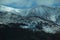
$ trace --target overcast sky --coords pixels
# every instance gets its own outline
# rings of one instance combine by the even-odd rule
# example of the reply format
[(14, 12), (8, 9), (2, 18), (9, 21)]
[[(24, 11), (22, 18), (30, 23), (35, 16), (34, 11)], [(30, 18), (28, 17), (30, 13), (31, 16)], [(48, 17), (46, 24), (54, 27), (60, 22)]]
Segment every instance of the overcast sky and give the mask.
[(0, 4), (9, 6), (17, 8), (29, 8), (34, 7), (39, 5), (43, 5), (52, 6), (59, 6), (60, 4), (59, 5), (60, 1), (60, 0), (0, 0)]

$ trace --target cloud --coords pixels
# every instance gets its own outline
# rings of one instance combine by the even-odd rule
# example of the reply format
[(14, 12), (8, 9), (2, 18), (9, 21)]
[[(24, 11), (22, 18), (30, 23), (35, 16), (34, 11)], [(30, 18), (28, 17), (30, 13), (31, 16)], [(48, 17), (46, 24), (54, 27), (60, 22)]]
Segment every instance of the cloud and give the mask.
[(53, 4), (54, 0), (1, 0), (0, 3), (1, 4), (7, 5), (13, 7), (15, 7), (20, 8), (18, 7), (23, 8), (29, 8), (34, 7), (40, 5), (46, 5), (51, 6)]
[[(54, 0), (38, 0), (37, 3), (40, 5), (52, 5)], [(40, 3), (41, 4), (39, 4), (39, 3)]]
[(52, 3), (54, 3), (53, 6), (60, 6), (60, 0), (56, 0)]
[[(13, 6), (18, 7), (16, 6), (21, 7), (31, 7), (34, 2), (34, 1), (30, 0), (32, 1), (28, 0), (30, 1), (26, 0), (2, 0), (0, 4), (2, 4), (11, 6), (15, 7)], [(35, 3), (36, 3), (37, 2), (35, 2)]]

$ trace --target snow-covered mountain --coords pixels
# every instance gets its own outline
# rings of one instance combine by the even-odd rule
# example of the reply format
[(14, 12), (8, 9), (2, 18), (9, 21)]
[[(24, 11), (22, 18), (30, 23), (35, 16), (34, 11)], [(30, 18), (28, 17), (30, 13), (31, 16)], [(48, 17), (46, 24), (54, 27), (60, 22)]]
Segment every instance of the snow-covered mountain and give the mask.
[(18, 9), (6, 6), (2, 5), (0, 5), (0, 11), (10, 12), (18, 15), (25, 16), (26, 16), (30, 9)]
[(20, 20), (20, 18), (24, 17), (22, 16), (27, 16), (30, 10), (31, 9), (17, 9), (10, 7), (2, 5), (0, 5), (0, 23), (7, 23), (11, 22), (9, 23), (13, 22), (13, 23), (18, 21), (16, 20)]
[(48, 7), (50, 6), (41, 5), (40, 6), (33, 8), (32, 8), (27, 16), (39, 16), (44, 18), (45, 19), (50, 20), (60, 25), (60, 7), (50, 7), (52, 6)]
[[(4, 24), (13, 23), (23, 23), (27, 25), (22, 26), (24, 25), (20, 25), (21, 28), (30, 29), (35, 30), (33, 31), (37, 30), (35, 31), (41, 31), (42, 30), (48, 33), (55, 33), (60, 30), (60, 24), (59, 26), (56, 22), (57, 20), (56, 19), (60, 20), (59, 19), (58, 17), (60, 14), (60, 12), (56, 12), (59, 11), (58, 9), (45, 6), (41, 6), (29, 9), (16, 9), (14, 8), (1, 5), (0, 8), (0, 24)], [(42, 29), (38, 29), (41, 28), (42, 27)], [(51, 12), (51, 10), (52, 10), (52, 11)], [(58, 14), (57, 15), (57, 13), (58, 13)], [(37, 27), (37, 28), (36, 29), (36, 27)]]

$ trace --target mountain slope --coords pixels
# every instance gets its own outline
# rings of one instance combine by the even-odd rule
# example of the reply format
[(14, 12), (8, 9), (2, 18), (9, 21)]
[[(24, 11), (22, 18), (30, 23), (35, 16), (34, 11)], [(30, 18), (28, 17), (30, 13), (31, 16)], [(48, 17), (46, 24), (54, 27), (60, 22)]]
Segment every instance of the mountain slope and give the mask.
[[(8, 25), (9, 23), (14, 23), (15, 24), (15, 23), (18, 23), (20, 25), (19, 27), (23, 28), (23, 29), (29, 29), (34, 31), (41, 31), (41, 30), (48, 33), (53, 33), (53, 34), (60, 31), (60, 25), (57, 24), (57, 23), (53, 22), (54, 20), (51, 20), (49, 19), (51, 17), (51, 15), (54, 16), (54, 15), (52, 15), (52, 14), (50, 15), (49, 12), (50, 11), (50, 8), (49, 8), (49, 11), (48, 11), (48, 7), (45, 7), (45, 6), (41, 6), (37, 8), (32, 8), (32, 9), (15, 9), (16, 8), (6, 7), (6, 6), (0, 6), (0, 24), (5, 24), (5, 25)], [(47, 14), (46, 13), (48, 13), (50, 16), (47, 16)], [(46, 12), (46, 8), (48, 12)], [(54, 8), (51, 9), (52, 11)], [(43, 12), (42, 10), (44, 10)], [(54, 13), (52, 12), (52, 13)], [(39, 8), (39, 9), (38, 9)], [(41, 11), (42, 11), (42, 12)], [(55, 12), (55, 11), (54, 12)], [(46, 14), (46, 15), (45, 14)], [(21, 25), (20, 24), (21, 24)], [(41, 29), (42, 28), (42, 29)]]

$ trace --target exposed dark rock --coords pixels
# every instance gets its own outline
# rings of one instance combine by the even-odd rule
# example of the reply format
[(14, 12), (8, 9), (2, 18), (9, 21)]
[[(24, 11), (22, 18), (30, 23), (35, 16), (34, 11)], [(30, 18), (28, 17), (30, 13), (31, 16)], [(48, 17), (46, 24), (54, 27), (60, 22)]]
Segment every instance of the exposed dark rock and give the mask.
[(13, 28), (9, 27), (8, 25), (0, 24), (0, 27), (3, 26), (3, 28), (0, 28), (0, 40), (60, 40), (60, 35), (59, 37), (60, 34), (55, 34), (45, 33), (44, 31), (38, 32), (34, 32), (31, 30), (27, 29), (17, 28), (17, 26), (14, 26), (19, 24), (13, 24), (12, 22), (12, 25), (14, 25)]

